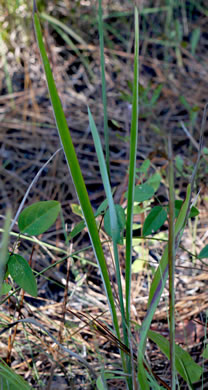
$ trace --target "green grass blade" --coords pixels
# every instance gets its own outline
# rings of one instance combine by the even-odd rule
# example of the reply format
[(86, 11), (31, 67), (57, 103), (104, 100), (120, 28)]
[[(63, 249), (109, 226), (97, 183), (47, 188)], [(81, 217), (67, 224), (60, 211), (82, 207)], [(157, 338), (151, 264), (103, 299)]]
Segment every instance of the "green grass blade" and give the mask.
[[(161, 277), (163, 274), (167, 266), (168, 262), (168, 248), (167, 246), (160, 261), (160, 263), (154, 277), (153, 281), (151, 285), (149, 296), (148, 305), (152, 302), (155, 292), (159, 284)], [(184, 225), (184, 221), (187, 211), (189, 204), (191, 193), (191, 191), (190, 184), (187, 189), (187, 193), (185, 201), (181, 209), (175, 225), (175, 235), (176, 235), (180, 232)], [(166, 280), (164, 280), (165, 284)]]
[(53, 107), (54, 115), (60, 139), (71, 174), (82, 210), (85, 221), (90, 237), (94, 251), (100, 270), (111, 312), (114, 326), (118, 339), (120, 336), (117, 315), (109, 277), (106, 263), (96, 224), (93, 212), (88, 195), (86, 187), (81, 171), (67, 123), (58, 93), (56, 87), (45, 48), (43, 41), (42, 34), (35, 1), (34, 2), (34, 25), (38, 44), (47, 81), (51, 102)]
[[(110, 221), (111, 229), (113, 244), (116, 272), (116, 277), (118, 285), (118, 289), (122, 319), (124, 335), (125, 333), (127, 335), (126, 329), (125, 318), (125, 311), (124, 307), (122, 287), (121, 282), (120, 267), (119, 262), (118, 249), (117, 245), (120, 239), (120, 232), (118, 224), (117, 216), (112, 194), (111, 189), (109, 178), (100, 139), (95, 123), (89, 108), (88, 107), (88, 111), (90, 126), (92, 133), (100, 168), (103, 183), (106, 195), (108, 202), (110, 214)], [(127, 340), (124, 341), (127, 342)]]
[[(130, 331), (130, 304), (131, 294), (132, 252), (132, 234), (134, 198), (135, 188), (136, 162), (137, 145), (138, 135), (138, 111), (139, 99), (138, 95), (139, 75), (139, 17), (138, 12), (136, 6), (135, 9), (134, 15), (135, 21), (135, 36), (134, 59), (134, 69), (133, 92), (132, 115), (131, 123), (130, 146), (129, 178), (128, 187), (127, 211), (126, 232), (126, 250), (125, 273), (125, 286), (126, 308), (126, 326), (128, 331)], [(133, 371), (131, 359), (128, 356), (127, 361), (128, 374), (132, 375)], [(131, 376), (128, 381), (129, 388), (132, 388)], [(127, 337), (128, 346), (129, 348), (130, 342)]]
[[(180, 346), (175, 343), (176, 355), (176, 361), (175, 365), (177, 371), (184, 380), (188, 383), (187, 377), (189, 377), (189, 383), (194, 383), (200, 380), (201, 374), (202, 376), (203, 371), (202, 367), (193, 360), (189, 353)], [(160, 349), (165, 356), (170, 360), (170, 347), (169, 340), (167, 339), (159, 333), (151, 330), (148, 330), (147, 334), (148, 338), (152, 340)], [(140, 330), (141, 326), (135, 323), (136, 330)]]
[[(193, 360), (188, 352), (182, 349), (179, 345), (175, 344), (176, 356), (175, 367), (178, 372), (185, 381), (187, 381), (187, 373), (191, 383), (193, 383), (199, 381), (200, 377), (201, 376), (203, 371), (202, 367)], [(170, 358), (170, 350), (169, 341), (165, 337), (158, 333), (150, 330), (148, 332), (148, 338), (149, 338), (157, 344), (162, 352), (166, 355), (169, 360)]]
[(105, 161), (104, 157), (101, 143), (99, 135), (93, 118), (90, 110), (88, 107), (88, 113), (90, 126), (92, 133), (98, 159), (102, 178), (103, 183), (107, 198), (110, 211), (111, 228), (113, 239), (114, 237), (115, 242), (118, 242), (120, 238), (120, 234), (118, 224), (116, 212), (112, 194)]
[[(168, 250), (168, 258), (169, 280), (169, 317), (170, 351), (170, 356), (171, 378), (171, 389), (174, 390), (176, 389), (176, 376), (175, 353), (175, 291), (174, 287), (175, 271), (175, 213), (175, 201), (174, 178), (174, 168), (173, 155), (171, 137), (169, 134), (168, 141), (168, 146), (169, 168), (168, 176), (169, 184), (169, 227)], [(184, 218), (185, 221), (185, 215)]]
[(13, 90), (12, 84), (12, 80), (8, 69), (8, 65), (6, 53), (2, 32), (0, 30), (0, 49), (3, 65), (3, 67), (5, 75), (5, 79), (8, 93), (11, 94), (12, 94)]
[(85, 67), (91, 78), (92, 80), (94, 76), (94, 75), (89, 65), (89, 61), (88, 61), (87, 57), (84, 56), (73, 42), (69, 35), (64, 32), (59, 26), (55, 25), (53, 25), (54, 28), (64, 41), (69, 45), (72, 50), (76, 53), (77, 57), (79, 57), (81, 62), (82, 62)]
[(6, 213), (6, 216), (4, 224), (2, 238), (0, 244), (0, 292), (1, 290), (5, 275), (6, 265), (8, 261), (8, 249), (9, 239), (10, 227), (11, 215), (11, 211), (9, 208)]
[(106, 86), (105, 69), (104, 48), (104, 42), (103, 25), (102, 4), (102, 0), (99, 0), (98, 16), (99, 32), (100, 53), (101, 70), (102, 90), (103, 109), (104, 115), (104, 128), (105, 148), (106, 164), (108, 173), (110, 177), (110, 171), (109, 150), (109, 132), (108, 125), (107, 104)]
[(126, 234), (126, 315), (127, 327), (130, 323), (130, 307), (131, 285), (131, 275), (132, 253), (132, 235), (133, 213), (134, 197), (135, 185), (136, 163), (137, 142), (138, 134), (138, 110), (139, 100), (138, 96), (139, 74), (139, 31), (138, 12), (135, 7), (135, 43), (134, 66), (133, 96), (132, 117), (131, 124), (130, 147), (130, 157), (129, 172), (128, 195), (127, 211)]
[[(160, 299), (163, 290), (168, 277), (168, 244), (165, 249), (151, 286), (148, 305), (149, 305), (146, 316), (142, 323), (140, 331), (140, 340), (138, 348), (138, 361), (139, 383), (143, 385), (144, 378), (145, 374), (143, 363), (143, 359), (146, 342), (147, 334), (154, 314)], [(188, 209), (190, 205), (191, 190), (191, 186), (188, 184), (187, 190), (187, 194), (186, 199), (181, 209), (175, 225), (175, 235), (179, 234), (182, 235), (184, 224)]]
[(19, 390), (17, 389), (26, 390), (32, 390), (32, 389), (23, 378), (19, 375), (15, 373), (15, 371), (8, 366), (7, 365), (3, 360), (1, 357), (0, 366), (0, 381), (1, 389), (6, 390)]
[(49, 22), (50, 23), (59, 27), (75, 40), (77, 42), (82, 45), (86, 46), (86, 49), (88, 45), (87, 44), (81, 37), (70, 28), (60, 21), (53, 17), (43, 12), (40, 15), (41, 18)]

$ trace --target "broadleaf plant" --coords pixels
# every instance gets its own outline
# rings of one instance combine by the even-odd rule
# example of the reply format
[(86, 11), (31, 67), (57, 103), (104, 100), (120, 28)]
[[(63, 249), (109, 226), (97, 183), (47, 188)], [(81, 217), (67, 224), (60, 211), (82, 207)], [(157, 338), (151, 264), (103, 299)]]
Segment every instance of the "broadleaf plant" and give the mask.
[(155, 233), (164, 223), (167, 218), (167, 214), (163, 207), (159, 206), (155, 206), (150, 212), (145, 220), (143, 228), (143, 235), (145, 236)]
[(33, 296), (37, 298), (37, 287), (36, 280), (34, 276), (31, 268), (28, 263), (22, 256), (15, 254), (14, 254), (9, 257), (8, 264), (7, 263), (9, 273), (15, 282), (28, 293)]
[(43, 201), (35, 203), (24, 209), (21, 213), (19, 217), (18, 222), (19, 229), (21, 233), (26, 233), (30, 235), (39, 235), (47, 231), (53, 224), (56, 220), (60, 211), (60, 202), (52, 200), (54, 201)]

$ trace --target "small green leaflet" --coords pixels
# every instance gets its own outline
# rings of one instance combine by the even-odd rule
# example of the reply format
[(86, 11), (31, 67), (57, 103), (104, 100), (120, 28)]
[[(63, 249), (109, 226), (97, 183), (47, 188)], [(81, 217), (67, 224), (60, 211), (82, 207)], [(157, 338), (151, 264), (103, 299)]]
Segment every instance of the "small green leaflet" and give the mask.
[[(155, 192), (155, 190), (149, 185), (145, 183), (146, 184), (142, 184), (135, 187), (134, 202), (139, 202), (139, 203), (150, 199), (151, 198), (152, 198)], [(126, 199), (128, 196), (128, 192), (126, 192), (125, 195)]]
[(154, 191), (153, 187), (152, 187), (145, 183), (146, 184), (136, 186), (135, 188), (134, 201), (139, 203), (149, 199), (153, 197), (155, 191)]
[[(68, 240), (74, 239), (73, 238), (77, 235), (84, 229), (86, 225), (84, 219), (77, 224), (69, 234), (68, 236)], [(108, 204), (108, 202), (106, 198), (101, 204), (96, 211), (94, 215), (96, 217), (102, 214), (106, 211)], [(83, 215), (82, 216), (83, 218)]]
[(96, 211), (95, 216), (96, 217), (104, 213), (106, 210), (108, 206), (108, 201), (106, 198), (100, 205)]
[(206, 245), (200, 252), (198, 256), (197, 256), (199, 259), (208, 258), (208, 245)]
[(35, 203), (28, 207), (23, 210), (19, 217), (18, 222), (19, 229), (21, 233), (26, 233), (30, 235), (38, 235), (43, 233), (49, 229), (53, 224), (56, 220), (60, 211), (61, 207), (59, 202), (53, 200), (51, 201), (43, 201)]
[(137, 170), (136, 168), (136, 172), (142, 173), (146, 174), (150, 166), (150, 160), (148, 159), (147, 158)]
[(167, 212), (160, 206), (155, 206), (150, 212), (145, 220), (143, 228), (143, 235), (146, 236), (155, 233), (164, 223), (167, 217)]
[(11, 255), (8, 261), (8, 269), (9, 273), (12, 277), (15, 282), (28, 293), (33, 296), (37, 298), (37, 287), (36, 280), (30, 267), (28, 263), (22, 256), (16, 254), (12, 255)]
[(86, 225), (85, 226), (85, 221), (83, 220), (79, 222), (73, 229), (69, 234), (68, 236), (68, 240), (72, 240), (75, 237), (80, 233), (81, 233), (83, 229), (84, 229)]

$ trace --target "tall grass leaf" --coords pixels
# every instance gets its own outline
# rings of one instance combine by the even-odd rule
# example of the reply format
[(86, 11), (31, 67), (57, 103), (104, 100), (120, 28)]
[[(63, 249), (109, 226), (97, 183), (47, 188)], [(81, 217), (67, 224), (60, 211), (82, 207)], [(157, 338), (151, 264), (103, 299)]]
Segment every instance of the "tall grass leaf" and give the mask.
[(106, 164), (108, 173), (110, 177), (110, 170), (109, 149), (109, 132), (108, 125), (107, 104), (106, 83), (105, 72), (105, 68), (104, 47), (104, 42), (103, 25), (102, 4), (102, 0), (98, 0), (98, 16), (99, 34), (100, 56), (101, 70), (102, 92), (103, 109), (104, 117), (104, 128), (105, 148)]
[[(176, 390), (176, 371), (175, 334), (175, 288), (174, 284), (175, 278), (175, 268), (176, 246), (177, 248), (175, 233), (175, 193), (174, 170), (173, 151), (171, 135), (169, 133), (168, 138), (168, 157), (169, 161), (168, 172), (169, 199), (169, 207), (168, 230), (168, 264), (169, 286), (169, 332), (170, 354), (170, 361), (171, 383), (171, 389)], [(186, 213), (184, 219), (184, 224), (186, 219)]]
[(5, 275), (6, 267), (7, 262), (9, 257), (8, 249), (9, 239), (9, 232), (11, 217), (11, 211), (9, 208), (6, 213), (6, 216), (4, 224), (2, 238), (0, 244), (0, 292), (2, 292), (2, 287)]
[[(116, 204), (115, 207), (117, 216), (119, 232), (119, 239), (118, 243), (122, 245), (123, 241), (123, 233), (125, 226), (125, 214), (124, 210), (120, 205)], [(112, 237), (111, 227), (110, 218), (110, 210), (108, 209), (105, 215), (104, 220), (104, 227), (107, 234)]]
[[(175, 345), (176, 351), (176, 368), (181, 377), (185, 380), (187, 380), (187, 373), (188, 375), (191, 383), (193, 383), (197, 382), (200, 378), (202, 374), (203, 370), (192, 358), (188, 352), (184, 350), (178, 345), (177, 344)], [(170, 349), (169, 340), (167, 339), (159, 333), (151, 330), (149, 330), (147, 334), (148, 338), (154, 342), (160, 349), (169, 360), (170, 358)], [(140, 326), (136, 325), (136, 328), (140, 328)], [(186, 371), (184, 371), (184, 367), (186, 367)]]
[[(2, 364), (0, 361), (0, 377), (1, 381), (0, 383), (2, 386), (0, 387), (4, 390), (27, 390), (31, 390), (31, 388), (23, 378), (14, 372), (11, 368), (7, 366), (5, 362), (2, 361)], [(5, 386), (9, 385), (8, 386), (8, 387)]]
[[(187, 380), (187, 374), (192, 384), (200, 379), (201, 375), (202, 375), (203, 369), (193, 360), (188, 352), (182, 349), (179, 345), (175, 344), (176, 359), (175, 361), (176, 369), (181, 376), (184, 380)], [(158, 333), (150, 330), (148, 332), (148, 338), (149, 338), (156, 343), (162, 352), (166, 355), (169, 360), (170, 358), (170, 351), (169, 340), (168, 340), (164, 337)], [(186, 367), (186, 371), (184, 371), (184, 367)]]
[[(175, 203), (175, 215), (177, 218), (179, 214), (182, 206), (183, 205), (183, 201), (181, 200), (176, 200)], [(189, 217), (189, 218), (193, 218), (199, 215), (199, 210), (194, 206), (192, 206), (190, 210)]]
[(40, 15), (41, 18), (49, 22), (50, 23), (55, 25), (59, 27), (75, 40), (78, 43), (85, 46), (87, 48), (88, 46), (86, 42), (82, 39), (80, 35), (76, 33), (76, 32), (60, 21), (56, 19), (56, 18), (49, 15), (43, 12), (41, 12)]
[(114, 203), (109, 179), (107, 171), (107, 169), (104, 157), (101, 143), (99, 135), (93, 118), (90, 110), (88, 107), (88, 113), (90, 126), (93, 137), (95, 147), (97, 156), (98, 158), (102, 179), (105, 191), (108, 202), (110, 212), (110, 216), (111, 228), (112, 237), (115, 238), (115, 241), (118, 242), (120, 237), (120, 233), (118, 223), (117, 216)]
[(192, 33), (191, 38), (191, 53), (194, 57), (196, 51), (197, 45), (198, 45), (201, 33), (201, 31), (200, 27), (196, 28), (195, 28)]
[(65, 32), (60, 28), (57, 25), (53, 24), (53, 27), (61, 37), (66, 43), (76, 54), (78, 58), (80, 58), (81, 61), (85, 67), (91, 78), (92, 80), (94, 76), (94, 75), (89, 65), (89, 62), (87, 57), (83, 55), (77, 47)]
[(158, 87), (156, 87), (153, 93), (153, 95), (150, 101), (150, 105), (153, 106), (155, 105), (160, 96), (163, 86), (161, 83)]
[(132, 248), (132, 235), (133, 213), (135, 190), (136, 163), (137, 146), (138, 138), (138, 123), (139, 101), (138, 91), (139, 79), (139, 18), (138, 11), (135, 7), (135, 37), (134, 60), (134, 69), (133, 92), (132, 115), (131, 123), (130, 146), (129, 178), (128, 187), (127, 210), (126, 233), (126, 260), (125, 269), (126, 273), (125, 277), (126, 283), (126, 316), (127, 326), (131, 325), (130, 324), (130, 309), (131, 287), (131, 280)]
[(116, 310), (109, 277), (106, 263), (96, 224), (96, 223), (86, 187), (81, 171), (67, 123), (62, 106), (56, 87), (45, 48), (43, 41), (42, 34), (35, 1), (34, 1), (34, 25), (38, 44), (47, 81), (50, 96), (60, 140), (63, 147), (67, 163), (72, 177), (83, 214), (90, 237), (94, 251), (100, 270), (111, 312), (114, 326), (118, 338), (120, 338), (120, 334)]
[(114, 203), (108, 174), (101, 143), (99, 135), (93, 118), (90, 110), (88, 107), (88, 113), (90, 126), (93, 137), (95, 148), (99, 163), (100, 170), (105, 191), (108, 202), (109, 207), (110, 223), (110, 228), (112, 237), (114, 254), (115, 265), (116, 271), (116, 278), (118, 286), (118, 290), (122, 319), (122, 323), (125, 341), (127, 344), (127, 334), (125, 320), (125, 312), (123, 299), (123, 295), (121, 281), (120, 268), (118, 250), (117, 244), (120, 242), (120, 230), (117, 217), (116, 209)]
[[(154, 277), (153, 281), (151, 285), (149, 296), (148, 305), (150, 305), (153, 299), (153, 297), (157, 289), (161, 279), (161, 274), (162, 276), (164, 272), (168, 263), (168, 256), (167, 258), (168, 251), (167, 246), (162, 257), (160, 261), (160, 263)], [(178, 234), (181, 229), (183, 229), (184, 221), (189, 203), (190, 198), (191, 194), (191, 190), (190, 185), (188, 185), (186, 198), (180, 210), (180, 212), (176, 221), (175, 232), (176, 236)], [(167, 280), (163, 279), (163, 283)]]
[[(132, 112), (131, 124), (130, 139), (130, 148), (129, 171), (128, 193), (127, 204), (126, 236), (126, 250), (125, 273), (125, 280), (126, 316), (126, 325), (129, 332), (130, 330), (130, 320), (131, 292), (131, 286), (132, 264), (132, 250), (133, 218), (133, 213), (135, 190), (136, 164), (137, 147), (138, 137), (138, 123), (139, 101), (138, 87), (139, 85), (139, 17), (137, 8), (135, 7), (134, 17), (135, 29), (134, 35), (135, 39), (134, 48), (134, 70), (133, 89)], [(128, 373), (133, 376), (133, 364), (132, 359), (127, 358), (127, 363)], [(129, 388), (133, 388), (132, 387), (131, 377), (128, 381)], [(129, 346), (129, 341), (127, 337), (128, 344), (126, 345)]]
[(96, 385), (98, 390), (106, 390), (108, 389), (105, 383), (104, 384), (104, 380), (103, 380), (101, 375), (97, 378), (96, 383)]
[[(145, 317), (142, 323), (140, 330), (140, 339), (138, 349), (140, 357), (139, 362), (139, 370), (140, 368), (139, 375), (141, 376), (141, 380), (143, 380), (142, 374), (144, 369), (142, 362), (142, 357), (144, 353), (146, 343), (147, 333), (149, 329), (152, 319), (158, 304), (166, 282), (168, 277), (168, 244), (165, 249), (159, 265), (154, 277), (150, 290), (148, 304), (148, 309)], [(176, 222), (175, 231), (176, 235), (183, 231), (184, 226), (184, 222), (189, 205), (190, 201), (191, 193), (191, 185), (189, 184), (187, 188), (187, 193), (185, 201), (182, 207)]]

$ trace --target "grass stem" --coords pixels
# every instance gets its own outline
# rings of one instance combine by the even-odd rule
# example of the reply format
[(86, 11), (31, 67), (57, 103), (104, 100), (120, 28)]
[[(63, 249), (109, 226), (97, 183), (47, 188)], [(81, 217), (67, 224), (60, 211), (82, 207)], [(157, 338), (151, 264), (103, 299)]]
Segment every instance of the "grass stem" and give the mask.
[(171, 135), (169, 135), (168, 140), (169, 172), (168, 178), (169, 180), (169, 233), (168, 256), (169, 282), (169, 319), (170, 341), (170, 354), (171, 376), (171, 389), (175, 390), (176, 386), (176, 379), (175, 356), (175, 314), (174, 310), (175, 306), (175, 292), (174, 287), (175, 265), (175, 205), (174, 182), (174, 167), (172, 150), (172, 146)]

